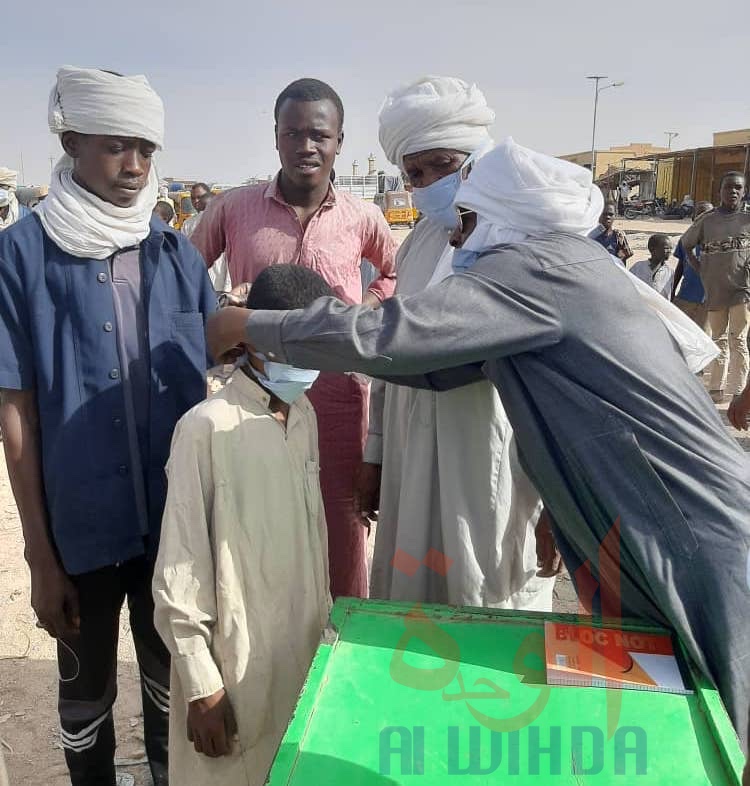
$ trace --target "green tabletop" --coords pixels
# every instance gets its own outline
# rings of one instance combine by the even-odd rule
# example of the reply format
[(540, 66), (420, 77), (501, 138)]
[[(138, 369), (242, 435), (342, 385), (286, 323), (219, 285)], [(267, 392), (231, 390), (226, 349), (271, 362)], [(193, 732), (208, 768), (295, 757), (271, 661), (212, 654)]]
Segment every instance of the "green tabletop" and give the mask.
[[(591, 622), (574, 616), (428, 606), (346, 599), (338, 600), (270, 775), (270, 786), (385, 786), (389, 784), (518, 784), (664, 785), (739, 784), (743, 762), (738, 741), (715, 690), (680, 656), (691, 695), (546, 685), (544, 667), (544, 620)], [(630, 621), (621, 623), (622, 629), (663, 632), (653, 626)]]

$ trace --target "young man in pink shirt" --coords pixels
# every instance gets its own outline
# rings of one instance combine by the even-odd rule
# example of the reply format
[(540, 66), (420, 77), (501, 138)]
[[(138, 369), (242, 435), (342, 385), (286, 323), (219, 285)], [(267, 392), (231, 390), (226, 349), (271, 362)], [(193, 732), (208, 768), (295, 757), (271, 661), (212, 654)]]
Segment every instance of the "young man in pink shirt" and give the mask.
[[(343, 302), (378, 306), (395, 289), (395, 254), (398, 247), (378, 207), (332, 187), (330, 175), (343, 141), (343, 104), (331, 86), (314, 79), (301, 79), (290, 84), (279, 96), (274, 109), (276, 143), (282, 169), (271, 183), (235, 189), (212, 203), (191, 239), (210, 266), (222, 253), (226, 256), (232, 283), (252, 282), (266, 266), (282, 263), (299, 263), (319, 273)], [(367, 575), (364, 522), (354, 497), (355, 477), (360, 468), (367, 429), (368, 384), (360, 375), (322, 373), (308, 395), (318, 416), (321, 483), (329, 532), (329, 555), (332, 596), (367, 596)], [(360, 272), (361, 259), (367, 258), (380, 272), (363, 297)]]

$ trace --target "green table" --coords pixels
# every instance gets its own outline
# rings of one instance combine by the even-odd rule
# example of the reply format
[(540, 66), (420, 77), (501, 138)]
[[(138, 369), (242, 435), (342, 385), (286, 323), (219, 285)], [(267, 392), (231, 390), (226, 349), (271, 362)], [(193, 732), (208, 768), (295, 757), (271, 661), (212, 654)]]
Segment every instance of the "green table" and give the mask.
[[(270, 775), (270, 786), (385, 786), (389, 784), (518, 784), (551, 784), (648, 786), (740, 785), (743, 760), (737, 739), (716, 691), (680, 656), (691, 695), (546, 685), (544, 673), (543, 621), (577, 622), (576, 616), (428, 606), (344, 599), (338, 600)], [(622, 629), (663, 633), (659, 628), (635, 622), (622, 622)]]

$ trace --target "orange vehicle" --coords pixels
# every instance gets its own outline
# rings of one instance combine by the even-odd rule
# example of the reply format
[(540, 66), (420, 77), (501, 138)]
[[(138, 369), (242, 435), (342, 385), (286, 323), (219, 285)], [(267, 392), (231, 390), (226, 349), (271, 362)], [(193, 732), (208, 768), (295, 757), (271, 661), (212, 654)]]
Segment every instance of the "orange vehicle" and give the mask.
[(179, 191), (174, 191), (169, 193), (169, 197), (173, 200), (174, 204), (175, 217), (174, 222), (174, 228), (179, 230), (186, 219), (195, 214), (196, 212), (195, 208), (193, 207), (189, 190), (183, 190)]
[(408, 225), (411, 229), (418, 217), (418, 211), (413, 206), (410, 192), (405, 191), (391, 191), (385, 193), (384, 198), (383, 212), (389, 226), (398, 225)]

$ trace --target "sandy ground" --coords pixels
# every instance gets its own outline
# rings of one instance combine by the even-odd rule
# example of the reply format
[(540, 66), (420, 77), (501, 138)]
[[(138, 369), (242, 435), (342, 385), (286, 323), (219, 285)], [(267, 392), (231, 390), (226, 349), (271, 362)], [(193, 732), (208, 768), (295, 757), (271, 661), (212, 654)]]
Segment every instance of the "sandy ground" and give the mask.
[[(625, 232), (634, 254), (629, 264), (648, 257), (647, 244), (649, 236), (655, 233), (664, 233), (671, 236), (675, 245), (680, 236), (685, 232), (690, 225), (690, 220), (683, 220), (665, 221), (654, 218), (645, 218), (636, 220), (616, 219), (615, 227)], [(394, 229), (393, 233), (400, 243), (411, 231), (407, 229)]]
[[(9, 771), (11, 786), (63, 786), (68, 783), (56, 718), (56, 681), (57, 673), (53, 643), (45, 633), (35, 628), (33, 614), (30, 607), (29, 577), (23, 558), (23, 543), (19, 519), (10, 488), (4, 458), (0, 459), (0, 635), (0, 741)], [(137, 670), (126, 614), (122, 615), (119, 660), (119, 696), (115, 710), (118, 743), (117, 758), (122, 764), (120, 771), (134, 775), (136, 786), (146, 786), (151, 782), (144, 761), (143, 738)], [(638, 260), (650, 233), (664, 231), (677, 236), (688, 226), (681, 222), (623, 221), (621, 225), (629, 235)], [(569, 577), (561, 576), (556, 587), (556, 608), (561, 611), (576, 612), (576, 599)], [(746, 450), (750, 450), (750, 436), (740, 439)], [(397, 231), (402, 240), (408, 231)], [(369, 542), (371, 551), (374, 538), (374, 531)]]

